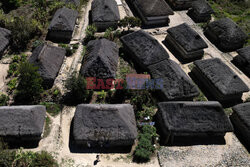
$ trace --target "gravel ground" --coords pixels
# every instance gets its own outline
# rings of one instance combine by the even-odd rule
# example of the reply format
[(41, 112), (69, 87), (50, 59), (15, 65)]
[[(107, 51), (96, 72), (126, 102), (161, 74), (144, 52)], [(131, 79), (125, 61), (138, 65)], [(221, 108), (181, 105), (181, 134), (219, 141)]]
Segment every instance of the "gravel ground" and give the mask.
[(225, 138), (226, 140), (226, 145), (206, 145), (188, 146), (176, 147), (178, 146), (168, 147), (161, 147), (158, 153), (158, 157), (159, 161), (161, 167), (194, 167), (215, 166), (226, 167), (230, 166), (245, 167), (250, 167), (250, 155), (247, 151), (242, 145), (233, 133), (228, 133)]

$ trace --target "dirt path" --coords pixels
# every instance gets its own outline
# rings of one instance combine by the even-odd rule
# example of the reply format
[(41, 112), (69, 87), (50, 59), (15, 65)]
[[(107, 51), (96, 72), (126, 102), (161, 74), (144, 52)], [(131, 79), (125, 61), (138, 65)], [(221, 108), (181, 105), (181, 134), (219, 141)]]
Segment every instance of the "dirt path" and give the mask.
[(92, 0), (90, 0), (86, 6), (82, 10), (79, 25), (77, 32), (73, 37), (71, 43), (78, 43), (79, 45), (78, 49), (77, 50), (72, 56), (68, 57), (66, 57), (58, 75), (56, 79), (55, 78), (54, 86), (58, 87), (62, 93), (66, 93), (65, 92), (64, 84), (66, 80), (73, 72), (77, 72), (78, 73), (81, 67), (82, 57), (83, 59), (82, 54), (84, 47), (82, 43), (83, 38), (84, 40), (85, 35), (85, 31), (88, 25), (89, 21), (89, 12), (91, 8), (91, 6)]

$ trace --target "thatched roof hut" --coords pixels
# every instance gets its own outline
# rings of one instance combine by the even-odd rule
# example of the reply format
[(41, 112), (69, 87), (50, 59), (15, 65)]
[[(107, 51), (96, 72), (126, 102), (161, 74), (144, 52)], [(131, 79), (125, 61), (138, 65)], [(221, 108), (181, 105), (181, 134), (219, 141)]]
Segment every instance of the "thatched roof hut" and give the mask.
[(83, 60), (81, 70), (81, 74), (86, 77), (95, 77), (99, 79), (104, 79), (115, 78), (118, 64), (119, 52), (118, 46), (114, 43), (104, 38), (103, 39), (99, 39), (90, 41), (87, 46), (87, 53), (84, 59)]
[(228, 52), (230, 51), (234, 51), (243, 47), (244, 43), (246, 42), (247, 36), (239, 26), (230, 19), (228, 18), (223, 18), (210, 23), (209, 23), (204, 32), (204, 33), (209, 40), (217, 46), (220, 50)]
[(29, 62), (33, 64), (39, 68), (38, 71), (43, 79), (43, 84), (45, 88), (51, 88), (53, 85), (55, 78), (56, 78), (61, 67), (66, 54), (66, 53), (65, 49), (58, 47), (52, 46), (47, 44), (43, 44), (35, 48), (35, 49), (32, 54), (30, 58), (29, 57)]
[(4, 140), (12, 142), (14, 142), (35, 141), (35, 142), (40, 140), (42, 135), (45, 121), (46, 113), (46, 108), (43, 106), (37, 105), (35, 106), (12, 106), (0, 107), (0, 137), (3, 137)]
[(74, 140), (76, 144), (81, 146), (98, 147), (112, 147), (133, 146), (134, 142), (137, 137), (137, 133), (136, 122), (134, 112), (132, 106), (129, 104), (116, 104), (112, 105), (106, 104), (82, 104), (77, 106), (76, 111), (73, 122), (73, 134)]
[(224, 137), (225, 133), (233, 131), (233, 128), (221, 105), (217, 102), (184, 102), (181, 101), (177, 102), (166, 102), (158, 103), (158, 111), (156, 115), (156, 122), (162, 134), (162, 139), (164, 144), (172, 144), (176, 142), (180, 138), (183, 140), (190, 138), (194, 138), (192, 139), (195, 140), (195, 138), (200, 138), (204, 137), (210, 139), (217, 137)]
[(219, 59), (217, 58), (211, 58), (213, 59), (199, 60), (194, 62), (195, 67), (193, 68), (192, 72), (196, 77), (206, 88), (213, 96), (216, 100), (223, 102), (241, 99), (242, 95), (244, 92), (248, 92), (249, 90), (248, 86), (240, 79), (238, 75), (233, 72), (230, 68)]
[(59, 42), (68, 42), (71, 40), (74, 30), (76, 22), (78, 16), (78, 12), (74, 10), (64, 7), (62, 8), (57, 10), (49, 26), (48, 31), (47, 38), (52, 41)]

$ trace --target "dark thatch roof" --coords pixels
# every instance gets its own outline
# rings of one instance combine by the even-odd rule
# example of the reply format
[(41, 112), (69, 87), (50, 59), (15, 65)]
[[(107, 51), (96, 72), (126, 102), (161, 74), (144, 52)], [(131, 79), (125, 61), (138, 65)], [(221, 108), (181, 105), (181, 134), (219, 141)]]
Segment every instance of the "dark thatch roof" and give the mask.
[(232, 62), (239, 68), (248, 76), (250, 77), (250, 46), (237, 50), (238, 55), (235, 57), (234, 58)]
[(118, 46), (115, 43), (103, 38), (103, 39), (94, 40), (89, 42), (87, 46), (87, 54), (82, 64), (81, 73), (83, 75), (86, 77), (96, 77), (100, 79), (102, 79), (115, 78), (118, 64), (119, 52)]
[(209, 47), (208, 46), (198, 33), (194, 30), (188, 25), (185, 23), (182, 24), (175, 27), (169, 28), (167, 31), (176, 42), (183, 47), (186, 51), (190, 52), (192, 51), (196, 51), (202, 49)]
[(246, 148), (250, 149), (250, 102), (246, 103), (245, 103), (237, 105), (232, 108), (233, 109), (233, 113), (230, 117), (233, 124), (236, 132), (241, 138), (244, 142), (243, 143), (246, 147)]
[(120, 16), (117, 4), (115, 0), (94, 0), (92, 3), (91, 11), (92, 13), (92, 22), (115, 22), (120, 20)]
[(8, 46), (10, 42), (11, 31), (8, 30), (0, 27), (0, 56)]
[(238, 94), (249, 91), (249, 89), (245, 83), (240, 79), (238, 75), (237, 75), (225, 64), (219, 59), (217, 58), (211, 58), (213, 59), (199, 60), (194, 62), (196, 68), (199, 72), (199, 74), (206, 78), (207, 82), (213, 84), (210, 86), (212, 86), (222, 94), (228, 96), (230, 96)]
[(158, 121), (161, 121), (161, 128), (167, 130), (171, 135), (176, 136), (194, 136), (204, 135), (211, 136), (220, 134), (224, 135), (227, 132), (233, 131), (233, 128), (220, 103), (216, 102), (183, 102), (166, 102), (158, 103), (158, 109), (157, 115)]
[(214, 12), (213, 10), (206, 0), (197, 0), (193, 2), (192, 3), (191, 7), (195, 12), (196, 13), (200, 15), (202, 15), (213, 14)]
[(223, 51), (233, 51), (242, 48), (247, 38), (247, 36), (239, 26), (230, 19), (228, 18), (222, 18), (224, 19), (217, 20), (213, 22), (209, 23), (204, 32), (208, 39), (216, 45), (217, 45), (217, 47)]
[(64, 7), (62, 8), (57, 10), (50, 24), (49, 29), (49, 30), (58, 31), (74, 31), (75, 24), (78, 14), (78, 12), (74, 10)]
[(173, 15), (174, 14), (173, 11), (165, 1), (166, 0), (135, 0), (134, 2), (141, 11), (145, 18), (146, 17), (163, 16)]
[(22, 138), (27, 137), (27, 140), (37, 139), (41, 138), (42, 132), (43, 134), (43, 130), (46, 114), (46, 108), (43, 106), (38, 105), (36, 106), (22, 106), (0, 107), (0, 137), (8, 138), (11, 137), (18, 138)]
[(33, 52), (29, 60), (29, 62), (39, 67), (39, 69), (38, 70), (41, 76), (44, 80), (44, 85), (47, 89), (48, 88), (52, 87), (55, 79), (56, 78), (59, 71), (63, 62), (66, 53), (65, 49), (49, 45), (45, 44), (41, 44), (43, 45), (38, 46)]
[(136, 123), (134, 112), (132, 106), (129, 104), (116, 104), (112, 105), (108, 104), (82, 104), (77, 106), (73, 124), (73, 137), (77, 144), (82, 145), (86, 145), (90, 143), (91, 147), (98, 146), (110, 147), (119, 146), (129, 146), (133, 145), (135, 140), (137, 136), (137, 132)]
[(169, 56), (167, 52), (159, 42), (147, 33), (142, 30), (135, 32), (129, 34), (122, 37), (121, 36), (121, 40), (126, 50), (130, 52), (132, 57), (141, 67), (141, 68), (145, 69), (150, 65), (164, 60), (169, 58)]
[(194, 97), (199, 95), (199, 91), (198, 89), (192, 81), (181, 68), (178, 64), (171, 60), (168, 59), (152, 65), (148, 67), (149, 69), (149, 73), (151, 74), (152, 78), (156, 79), (158, 78), (163, 79), (163, 89), (161, 89), (158, 95), (162, 97), (162, 99), (167, 100), (189, 100), (193, 98)]

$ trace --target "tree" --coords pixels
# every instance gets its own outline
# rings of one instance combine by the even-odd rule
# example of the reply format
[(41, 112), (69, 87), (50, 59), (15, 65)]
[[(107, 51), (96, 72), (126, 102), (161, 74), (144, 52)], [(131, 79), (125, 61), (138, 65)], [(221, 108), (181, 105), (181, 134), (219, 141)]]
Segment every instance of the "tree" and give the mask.
[(141, 20), (139, 18), (135, 17), (127, 17), (126, 15), (126, 17), (121, 20), (120, 19), (119, 26), (119, 27), (128, 28), (128, 30), (129, 32), (130, 28), (139, 27), (141, 26)]
[(43, 92), (42, 83), (43, 81), (40, 75), (37, 70), (38, 70), (38, 68), (27, 62), (22, 62), (19, 68), (19, 74), (18, 80), (19, 84), (18, 84), (15, 97), (15, 101), (16, 103), (27, 104), (31, 104), (35, 102), (40, 98), (40, 94)]
[(94, 91), (87, 90), (86, 87), (87, 83), (84, 77), (80, 75), (76, 76), (78, 75), (74, 73), (71, 77), (66, 80), (66, 84), (65, 86), (66, 88), (69, 92), (66, 97), (65, 101), (66, 103), (75, 104), (79, 104), (85, 102), (92, 96), (93, 92)]
[(11, 30), (12, 34), (12, 45), (14, 50), (25, 50), (27, 45), (29, 42), (35, 35), (40, 33), (41, 32), (38, 26), (38, 23), (34, 20), (28, 20), (27, 18), (19, 17), (14, 17), (13, 20), (7, 22), (5, 26), (6, 26), (7, 29)]

